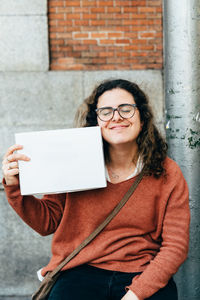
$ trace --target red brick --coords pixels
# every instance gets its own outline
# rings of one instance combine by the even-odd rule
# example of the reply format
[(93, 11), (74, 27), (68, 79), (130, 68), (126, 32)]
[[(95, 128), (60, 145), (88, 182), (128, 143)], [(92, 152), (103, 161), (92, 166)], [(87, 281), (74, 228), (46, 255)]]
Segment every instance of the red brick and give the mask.
[(58, 26), (72, 26), (72, 21), (70, 20), (58, 20), (57, 23)]
[(112, 29), (116, 31), (128, 32), (132, 31), (132, 28), (130, 26), (126, 26), (120, 25), (122, 26), (116, 26)]
[(94, 58), (93, 60), (92, 58), (92, 63), (95, 64), (105, 64), (106, 63), (106, 59), (104, 58)]
[(132, 6), (132, 3), (130, 3), (134, 1), (129, 1), (123, 0), (125, 1), (117, 1), (119, 0), (115, 1), (117, 7), (118, 6)]
[(155, 6), (153, 7), (157, 6), (161, 6), (162, 8), (162, 0), (156, 0), (150, 1), (148, 0), (147, 3), (148, 6)]
[(55, 20), (50, 19), (49, 22), (49, 26), (57, 26), (57, 20), (53, 19)]
[(146, 26), (132, 26), (131, 31), (134, 32), (144, 31), (147, 30), (148, 27)]
[(76, 0), (72, 1), (66, 0), (63, 2), (65, 2), (65, 6), (70, 6), (71, 7), (76, 6), (74, 7), (80, 6), (78, 7), (82, 6), (80, 4), (80, 0), (78, 1), (79, 0), (75, 1)]
[(119, 51), (123, 52), (124, 50), (124, 45), (117, 45), (117, 47), (116, 47), (115, 43), (114, 45), (110, 45), (108, 49), (110, 50), (108, 51), (114, 51), (116, 53), (117, 52), (121, 52)]
[(134, 64), (132, 67), (133, 70), (141, 70), (146, 69), (146, 66), (139, 64)]
[(58, 20), (63, 19), (64, 21), (65, 15), (60, 13), (61, 14), (55, 13), (50, 13), (49, 16), (51, 20), (55, 19)]
[(67, 19), (77, 19), (75, 20), (80, 19), (81, 19), (81, 17), (80, 13), (74, 13), (72, 14), (67, 14)]
[(80, 31), (82, 29), (80, 27), (68, 26), (66, 28), (67, 33), (68, 32)]
[(84, 51), (88, 50), (88, 46), (86, 45), (74, 45), (73, 48), (74, 51)]
[(71, 33), (67, 33), (65, 32), (63, 33), (56, 33), (57, 38), (60, 39), (65, 39), (72, 38), (72, 34)]
[(109, 20), (109, 19), (113, 20), (114, 18), (114, 14), (110, 14), (112, 13), (108, 14), (101, 14), (100, 17), (102, 19)]
[(54, 58), (58, 59), (56, 58), (62, 58), (63, 57), (63, 53), (61, 52), (52, 52), (52, 53), (51, 57)]
[(136, 32), (125, 32), (124, 35), (124, 37), (135, 38), (139, 37), (138, 36), (138, 33)]
[(52, 27), (50, 28), (50, 32), (59, 32), (57, 33), (61, 32), (65, 32), (65, 28), (60, 26), (61, 27)]
[(104, 26), (106, 22), (104, 21), (106, 20), (91, 20), (91, 22), (90, 22), (92, 26), (102, 26), (103, 25)]
[(130, 52), (120, 52), (115, 54), (117, 55), (115, 56), (120, 57), (129, 57), (130, 56)]
[(123, 33), (121, 32), (111, 32), (109, 33), (108, 34), (108, 38), (118, 38), (123, 36)]
[(129, 19), (130, 17), (130, 15), (128, 14), (122, 13), (124, 14), (120, 13), (122, 14), (116, 14), (115, 13), (114, 18), (119, 19)]
[(58, 13), (72, 13), (72, 8), (70, 7), (57, 7), (56, 9)]
[(124, 63), (127, 64), (131, 64), (139, 62), (138, 61), (138, 59), (134, 58), (130, 58), (126, 59), (128, 58), (124, 58)]
[(85, 0), (64, 1), (48, 0), (50, 51), (51, 62), (49, 67), (53, 70), (116, 70), (149, 69), (162, 69), (163, 65), (162, 26), (162, 0), (123, 0), (125, 1)]
[(130, 44), (130, 40), (128, 39), (117, 39), (116, 42), (116, 44)]
[(48, 5), (50, 6), (48, 7), (57, 7), (64, 6), (64, 2), (66, 1), (49, 1)]
[(124, 13), (133, 12), (134, 12), (134, 13), (138, 11), (138, 8), (136, 7), (124, 7)]
[(89, 64), (93, 61), (92, 60), (91, 58), (81, 58), (77, 61), (80, 62), (83, 64)]
[(127, 51), (132, 50), (139, 50), (140, 49), (140, 45), (128, 45), (130, 46), (126, 46), (125, 45), (124, 50), (129, 50)]
[(87, 45), (93, 44), (97, 44), (97, 41), (95, 40), (89, 39), (87, 40), (83, 40), (83, 44), (89, 44)]
[(154, 38), (155, 36), (155, 32), (139, 32), (139, 37), (142, 38)]
[(66, 56), (77, 58), (76, 59), (81, 57), (81, 52), (68, 52), (67, 51)]
[(147, 40), (149, 45), (150, 43), (151, 45), (154, 44), (154, 45), (159, 44), (163, 42), (161, 38), (157, 38), (153, 39), (149, 39)]
[(157, 14), (148, 14), (148, 19), (161, 19), (162, 15), (159, 13), (155, 13)]
[(156, 49), (158, 50), (162, 50), (163, 48), (163, 44), (157, 44), (159, 45), (155, 45)]
[(81, 32), (77, 33), (74, 32), (73, 35), (74, 38), (77, 39), (84, 38), (88, 38), (89, 37), (88, 33), (79, 33)]
[(115, 44), (115, 41), (114, 40), (106, 39), (102, 39), (104, 40), (100, 40), (100, 44), (102, 45), (103, 44)]
[[(107, 48), (107, 46), (92, 45), (90, 45), (90, 50), (96, 52), (98, 55), (98, 52), (106, 52)], [(109, 46), (109, 50), (112, 51), (111, 48), (111, 46)]]
[(139, 7), (139, 11), (141, 12), (148, 13), (155, 13), (156, 11), (155, 7)]
[(143, 39), (144, 40), (138, 39), (134, 39), (136, 40), (131, 40), (131, 44), (138, 44), (136, 45), (141, 44), (147, 44), (147, 40)]
[(155, 35), (156, 38), (162, 38), (163, 35), (162, 32), (156, 32)]
[(137, 0), (139, 1), (133, 0), (132, 2), (132, 6), (140, 7), (141, 6), (146, 6), (146, 1)]
[(115, 66), (106, 64), (107, 65), (101, 65), (101, 70), (111, 70), (115, 69)]
[(88, 26), (89, 25), (89, 21), (87, 20), (75, 20), (74, 23), (75, 25), (84, 26)]
[(49, 7), (48, 11), (50, 15), (50, 13), (56, 13), (58, 9), (58, 7)]
[(162, 6), (158, 7), (156, 7), (156, 13), (162, 13)]
[(54, 45), (56, 46), (51, 45), (50, 47), (50, 51), (53, 53), (55, 51), (57, 51), (58, 47), (59, 46)]
[(98, 32), (100, 33), (96, 32), (98, 33), (91, 33), (91, 38), (106, 38), (106, 35), (108, 35), (104, 32)]
[(152, 19), (139, 19), (138, 22), (139, 25), (150, 25), (154, 24), (155, 20), (154, 19), (150, 20)]
[(114, 52), (100, 52), (99, 55), (99, 57), (113, 57), (114, 56)]
[(88, 11), (88, 7), (73, 7), (73, 12), (76, 13), (88, 13), (89, 9)]
[(140, 45), (140, 49), (143, 50), (154, 50), (155, 46), (153, 45)]
[(156, 64), (158, 63), (154, 64), (148, 64), (146, 67), (146, 69), (162, 69), (163, 65), (161, 64)]
[(108, 7), (106, 8), (108, 13), (118, 13), (122, 12), (122, 8), (120, 7)]
[(92, 6), (91, 11), (91, 13), (105, 13), (105, 7), (95, 7), (93, 8)]
[(117, 25), (115, 26), (119, 25), (122, 25), (122, 20), (106, 20), (106, 24), (109, 26), (110, 25)]
[(113, 6), (113, 1), (106, 1), (100, 0), (99, 2), (99, 6), (110, 7), (108, 6)]
[(97, 2), (96, 4), (96, 1), (91, 1), (83, 0), (82, 2), (82, 6), (87, 6), (88, 7), (92, 6), (96, 6)]
[(139, 21), (141, 20), (128, 19), (127, 20), (123, 20), (123, 25), (139, 25), (140, 24)]
[(67, 39), (67, 44), (70, 45), (79, 45), (80, 43), (80, 41), (79, 40), (75, 40), (69, 39), (68, 41)]
[(96, 57), (96, 53), (92, 52), (82, 52), (81, 55), (81, 57)]
[(67, 52), (72, 52), (72, 46), (57, 46), (57, 48), (60, 52), (64, 52), (69, 51)]
[[(96, 32), (99, 28), (96, 26), (88, 25), (90, 26), (83, 26), (81, 27), (82, 31), (87, 32), (87, 31), (90, 32)], [(102, 32), (102, 27), (101, 30)]]
[(112, 64), (118, 64), (122, 63), (122, 58), (117, 58), (113, 57), (115, 58), (107, 58), (107, 63)]
[(81, 64), (72, 64), (74, 65), (66, 66), (66, 70), (84, 70), (85, 68), (85, 66)]
[(131, 18), (136, 19), (146, 19), (146, 15), (145, 14), (141, 14), (137, 13), (139, 14), (131, 14)]
[(154, 24), (162, 24), (162, 19), (156, 19), (155, 21), (154, 19)]
[(89, 20), (93, 19), (97, 19), (97, 15), (95, 14), (83, 14), (82, 18), (85, 19), (89, 19)]
[(148, 52), (131, 52), (131, 56), (134, 57), (136, 56), (137, 58), (137, 56), (142, 57), (148, 56)]
[(64, 40), (61, 40), (57, 39), (55, 40), (51, 40), (51, 44), (54, 45), (60, 45), (64, 44)]

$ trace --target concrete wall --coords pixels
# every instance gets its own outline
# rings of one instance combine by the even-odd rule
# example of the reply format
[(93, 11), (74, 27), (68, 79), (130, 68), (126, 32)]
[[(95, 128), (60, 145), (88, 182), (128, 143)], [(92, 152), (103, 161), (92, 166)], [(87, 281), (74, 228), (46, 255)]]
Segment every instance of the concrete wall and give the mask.
[[(156, 116), (156, 122), (164, 134), (164, 109), (162, 71), (89, 71), (48, 72), (49, 65), (47, 19), (47, 2), (38, 0), (1, 0), (0, 7), (0, 25), (1, 29), (0, 50), (0, 157), (1, 160), (7, 148), (14, 143), (14, 133), (28, 131), (67, 128), (72, 126), (73, 117), (77, 107), (90, 92), (96, 84), (102, 80), (110, 78), (123, 78), (137, 82), (148, 94)], [(47, 263), (50, 257), (50, 249), (51, 237), (41, 237), (27, 226), (23, 222), (9, 206), (1, 184), (0, 186), (0, 299), (8, 300), (13, 299), (18, 300), (27, 299), (38, 286), (36, 271)], [(2, 175), (0, 170), (0, 182), (2, 179)]]
[[(160, 71), (105, 71), (87, 72), (77, 71), (55, 72), (0, 72), (0, 138), (1, 142), (0, 153), (1, 160), (7, 148), (14, 143), (14, 133), (28, 131), (67, 128), (72, 126), (74, 116), (76, 109), (85, 97), (89, 95), (95, 85), (102, 80), (110, 78), (119, 78), (119, 77), (137, 82), (147, 93), (154, 109), (158, 126), (164, 132), (163, 122), (164, 118), (163, 93), (162, 75)], [(15, 299), (20, 296), (29, 295), (35, 290), (38, 285), (38, 281), (36, 275), (36, 271), (48, 262), (50, 255), (50, 247), (51, 237), (41, 237), (30, 229), (16, 214), (9, 206), (7, 202), (1, 185), (0, 190), (0, 270), (0, 300), (3, 299), (9, 300), (13, 294)]]
[(49, 63), (48, 46), (47, 14), (47, 1), (33, 0), (0, 0), (0, 26), (1, 30), (0, 39), (0, 71), (44, 71), (48, 70)]

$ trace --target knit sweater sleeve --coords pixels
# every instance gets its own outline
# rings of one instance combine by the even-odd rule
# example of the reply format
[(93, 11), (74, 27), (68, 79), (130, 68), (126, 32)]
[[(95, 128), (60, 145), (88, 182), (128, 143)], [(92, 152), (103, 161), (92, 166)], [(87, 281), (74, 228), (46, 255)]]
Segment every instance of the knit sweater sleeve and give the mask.
[(42, 199), (37, 198), (33, 196), (21, 196), (19, 185), (15, 185), (9, 186), (5, 184), (5, 179), (3, 179), (3, 183), (5, 192), (9, 203), (15, 211), (21, 218), (24, 222), (41, 235), (45, 236), (55, 232), (59, 224), (62, 217), (63, 212), (65, 203), (66, 194), (56, 194), (44, 195)]
[(148, 298), (166, 285), (173, 274), (175, 274), (180, 266), (185, 260), (187, 258), (189, 239), (189, 224), (190, 220), (189, 201), (188, 189), (187, 184), (179, 168), (178, 169), (175, 178), (175, 182), (168, 201), (163, 222), (162, 239), (162, 243), (159, 252), (142, 273), (134, 278), (131, 285), (126, 288), (132, 290), (136, 294), (140, 300)]

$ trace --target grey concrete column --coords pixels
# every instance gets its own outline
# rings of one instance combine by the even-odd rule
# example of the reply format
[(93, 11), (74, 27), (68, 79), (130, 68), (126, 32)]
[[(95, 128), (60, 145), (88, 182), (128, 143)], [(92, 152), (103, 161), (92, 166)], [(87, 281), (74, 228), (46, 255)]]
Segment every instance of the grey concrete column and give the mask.
[(164, 70), (167, 119), (167, 135), (169, 146), (169, 155), (176, 160), (181, 168), (188, 183), (190, 191), (191, 223), (191, 236), (189, 257), (176, 276), (176, 281), (179, 288), (179, 299), (183, 300), (188, 299), (196, 300), (200, 299), (200, 286), (199, 282), (200, 274), (200, 181), (200, 84), (200, 0), (164, 0), (164, 48), (165, 66)]

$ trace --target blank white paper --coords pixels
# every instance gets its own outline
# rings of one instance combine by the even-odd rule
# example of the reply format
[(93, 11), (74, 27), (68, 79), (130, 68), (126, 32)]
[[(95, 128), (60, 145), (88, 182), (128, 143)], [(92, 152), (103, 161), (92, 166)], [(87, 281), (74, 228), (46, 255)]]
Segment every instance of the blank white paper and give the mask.
[(16, 143), (23, 145), (23, 149), (17, 152), (26, 154), (31, 160), (27, 162), (19, 161), (19, 169), (20, 189), (22, 195), (58, 193), (91, 189), (102, 188), (106, 186), (105, 169), (101, 131), (99, 127), (95, 126), (96, 127), (91, 127), (67, 129), (19, 133), (15, 134)]

